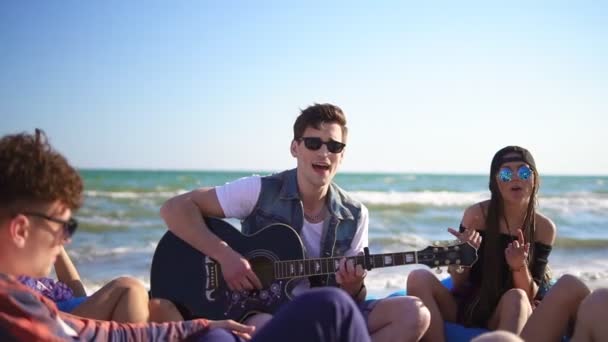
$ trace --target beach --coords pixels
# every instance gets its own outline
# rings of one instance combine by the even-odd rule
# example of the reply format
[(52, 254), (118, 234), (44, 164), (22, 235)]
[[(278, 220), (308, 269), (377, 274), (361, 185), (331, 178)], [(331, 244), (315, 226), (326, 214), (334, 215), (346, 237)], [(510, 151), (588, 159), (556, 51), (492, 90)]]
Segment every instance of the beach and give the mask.
[[(159, 214), (159, 208), (166, 199), (197, 187), (219, 185), (237, 178), (254, 174), (269, 174), (261, 171), (226, 172), (212, 171), (144, 171), (80, 170), (85, 182), (85, 203), (76, 216), (81, 223), (79, 230), (67, 249), (74, 261), (88, 290), (93, 291), (114, 278), (124, 275), (134, 276), (149, 286), (151, 260), (156, 244), (167, 230)], [(378, 173), (345, 174), (336, 176), (336, 182), (369, 208), (370, 216), (369, 246), (371, 254), (421, 250), (437, 240), (454, 240), (446, 228), (458, 226), (465, 207), (489, 198), (487, 175), (386, 174)], [(539, 195), (539, 210), (553, 220), (557, 226), (557, 241), (548, 261), (555, 278), (567, 273), (581, 277), (591, 288), (608, 287), (608, 177), (592, 176), (543, 176)], [(369, 294), (378, 297), (403, 289), (409, 271), (424, 265), (409, 265), (371, 270), (366, 279)], [(442, 279), (447, 276), (447, 270), (436, 275)], [(238, 226), (238, 222), (231, 220), (232, 225)]]

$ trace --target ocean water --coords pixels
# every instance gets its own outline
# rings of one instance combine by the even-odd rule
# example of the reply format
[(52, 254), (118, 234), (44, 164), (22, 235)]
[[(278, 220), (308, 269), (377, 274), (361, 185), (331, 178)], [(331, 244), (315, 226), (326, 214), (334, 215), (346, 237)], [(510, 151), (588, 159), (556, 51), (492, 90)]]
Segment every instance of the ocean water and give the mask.
[[(131, 275), (149, 285), (149, 273), (152, 256), (156, 245), (166, 229), (158, 213), (161, 205), (168, 198), (198, 187), (219, 185), (237, 178), (263, 172), (125, 171), (83, 170), (86, 193), (84, 206), (76, 215), (81, 223), (79, 230), (68, 249), (87, 287), (92, 290), (121, 275)], [(370, 211), (370, 249), (372, 253), (399, 252), (422, 249), (436, 240), (450, 240), (454, 238), (447, 232), (447, 227), (458, 227), (464, 208), (489, 197), (487, 176), (467, 175), (391, 174), (369, 173), (365, 174), (339, 174), (336, 178), (337, 183), (366, 205)], [(541, 180), (539, 203), (540, 211), (554, 220), (558, 228), (557, 240), (549, 261), (555, 276), (570, 273), (581, 277), (590, 284), (608, 284), (608, 177), (592, 176), (544, 176)], [(413, 269), (427, 266), (411, 265), (372, 270), (366, 280), (370, 293), (381, 295), (404, 288), (407, 274)], [(437, 276), (441, 278), (447, 275), (445, 271)]]

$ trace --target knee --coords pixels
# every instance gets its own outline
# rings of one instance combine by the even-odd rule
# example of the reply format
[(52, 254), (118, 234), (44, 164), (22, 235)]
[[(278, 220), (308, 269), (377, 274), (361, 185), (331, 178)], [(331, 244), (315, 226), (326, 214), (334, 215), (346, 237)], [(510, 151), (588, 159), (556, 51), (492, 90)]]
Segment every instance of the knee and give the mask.
[(391, 323), (404, 328), (402, 329), (412, 332), (419, 332), (418, 336), (422, 336), (430, 324), (430, 312), (428, 309), (419, 298), (411, 296), (407, 296), (405, 297), (397, 297), (385, 299), (379, 303), (377, 308), (381, 314), (389, 319)]
[(135, 294), (145, 296), (147, 297), (148, 295), (147, 291), (143, 284), (138, 280), (134, 278), (124, 276), (126, 277), (120, 277), (113, 280), (106, 285), (113, 289), (118, 289), (118, 290)]
[(604, 317), (608, 312), (608, 288), (604, 288), (602, 289), (598, 289), (585, 298), (585, 299), (581, 304), (579, 311), (579, 317), (588, 317), (586, 318), (597, 317), (595, 318)]
[(532, 313), (532, 308), (527, 293), (523, 290), (518, 288), (514, 288), (509, 290), (504, 294), (502, 298), (503, 304), (503, 310), (512, 310), (524, 313), (528, 315)]
[(510, 332), (504, 331), (496, 331), (492, 332), (488, 332), (478, 336), (471, 340), (471, 342), (523, 342), (523, 340), (518, 336)]
[[(184, 320), (176, 306), (170, 301), (165, 299), (159, 298), (154, 298), (149, 300), (149, 307), (150, 317), (152, 321), (160, 322), (165, 321), (179, 321)], [(157, 317), (162, 318), (157, 320)]]
[(558, 292), (565, 296), (570, 298), (577, 299), (579, 302), (589, 294), (590, 292), (589, 288), (578, 278), (570, 274), (566, 274), (559, 278), (555, 285), (551, 288), (551, 292), (555, 287), (555, 292)]
[(407, 318), (412, 320), (414, 325), (415, 330), (420, 332), (420, 337), (427, 330), (430, 324), (431, 316), (429, 310), (419, 298), (410, 296), (403, 299), (407, 300), (403, 303), (403, 308), (400, 314)]
[(110, 282), (111, 285), (120, 288), (144, 288), (143, 284), (138, 280), (134, 278), (126, 276), (124, 276), (115, 279)]
[(425, 269), (417, 269), (410, 272), (407, 279), (407, 291), (411, 293), (412, 291), (416, 292), (425, 290), (431, 288), (431, 284), (438, 281), (436, 277), (429, 271)]

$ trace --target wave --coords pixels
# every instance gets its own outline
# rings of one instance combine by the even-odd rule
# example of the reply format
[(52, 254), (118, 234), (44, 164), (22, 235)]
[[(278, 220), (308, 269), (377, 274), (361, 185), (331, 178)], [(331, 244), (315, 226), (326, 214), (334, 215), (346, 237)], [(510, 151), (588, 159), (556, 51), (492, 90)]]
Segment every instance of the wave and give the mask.
[(608, 240), (604, 239), (587, 239), (565, 238), (557, 238), (554, 244), (555, 248), (566, 249), (599, 249), (608, 248)]
[(386, 192), (364, 191), (355, 191), (350, 194), (355, 198), (370, 206), (381, 207), (400, 207), (416, 205), (422, 206), (457, 207), (473, 204), (488, 198), (489, 192), (460, 192), (438, 191), (402, 192)]
[[(418, 235), (410, 234), (404, 234), (400, 235), (371, 237), (370, 238), (370, 244), (375, 247), (381, 250), (394, 249), (397, 245), (400, 249), (405, 248), (420, 248), (434, 243), (434, 241)], [(558, 237), (554, 243), (554, 247), (562, 250), (585, 249), (604, 249), (608, 248), (608, 239), (581, 239), (566, 237)], [(443, 241), (455, 243), (455, 240), (442, 240)]]
[[(490, 198), (489, 191), (467, 192), (439, 191), (398, 192), (360, 191), (353, 191), (351, 195), (373, 209), (401, 209), (407, 211), (416, 211), (424, 209), (426, 207), (457, 207), (462, 208)], [(604, 215), (608, 210), (608, 195), (591, 192), (569, 192), (564, 193), (559, 196), (541, 196), (539, 199), (539, 205), (542, 210), (546, 209), (561, 213), (584, 212), (590, 212)]]
[(157, 245), (157, 242), (150, 242), (142, 246), (135, 246), (129, 245), (125, 246), (107, 247), (106, 248), (88, 245), (77, 248), (70, 248), (69, 253), (74, 260), (84, 261), (91, 260), (96, 260), (102, 258), (123, 258), (128, 255), (141, 254), (147, 255), (153, 253)]
[[(464, 207), (488, 199), (490, 195), (489, 191), (474, 191), (468, 192), (423, 190), (421, 191), (351, 191), (350, 194), (370, 207), (379, 209), (388, 208), (395, 208), (417, 210), (424, 207)], [(608, 197), (606, 191), (578, 191), (540, 196), (539, 203), (542, 208), (564, 212), (585, 210), (600, 211), (608, 211)], [(173, 190), (163, 189), (148, 190), (130, 189), (125, 191), (85, 190), (85, 196), (93, 198), (129, 199), (166, 199), (187, 192), (186, 188)]]
[(541, 208), (545, 208), (550, 210), (554, 210), (564, 214), (580, 212), (580, 211), (591, 212), (605, 215), (608, 210), (608, 195), (594, 192), (568, 192), (570, 193), (565, 193), (561, 196), (543, 197), (539, 200)]
[(165, 227), (160, 218), (148, 219), (121, 219), (95, 215), (97, 216), (79, 216), (78, 219), (81, 227), (83, 231), (94, 232), (101, 232), (109, 230), (122, 230), (127, 229), (130, 227), (142, 228), (151, 227)]
[(153, 191), (143, 190), (139, 191), (135, 190), (125, 191), (111, 191), (89, 190), (85, 191), (85, 196), (90, 197), (97, 197), (119, 199), (127, 199), (150, 198), (163, 198), (167, 199), (180, 194), (187, 192), (189, 190), (181, 189), (170, 191)]
[(426, 239), (417, 235), (408, 234), (406, 235), (399, 235), (378, 237), (374, 237), (370, 238), (371, 245), (379, 247), (380, 251), (379, 251), (372, 247), (373, 253), (379, 253), (385, 251), (386, 247), (393, 246), (398, 246), (401, 248), (418, 248), (430, 244), (429, 240)]

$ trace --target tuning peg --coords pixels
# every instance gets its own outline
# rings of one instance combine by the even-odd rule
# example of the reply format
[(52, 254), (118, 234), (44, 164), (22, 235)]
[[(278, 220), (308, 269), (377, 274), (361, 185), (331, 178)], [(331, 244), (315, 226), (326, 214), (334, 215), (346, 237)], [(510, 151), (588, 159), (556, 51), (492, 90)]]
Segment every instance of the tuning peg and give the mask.
[(437, 274), (441, 274), (443, 272), (441, 268), (439, 267), (437, 267), (435, 271)]
[(464, 268), (462, 266), (458, 266), (456, 267), (456, 271), (458, 274), (462, 274), (464, 272)]

